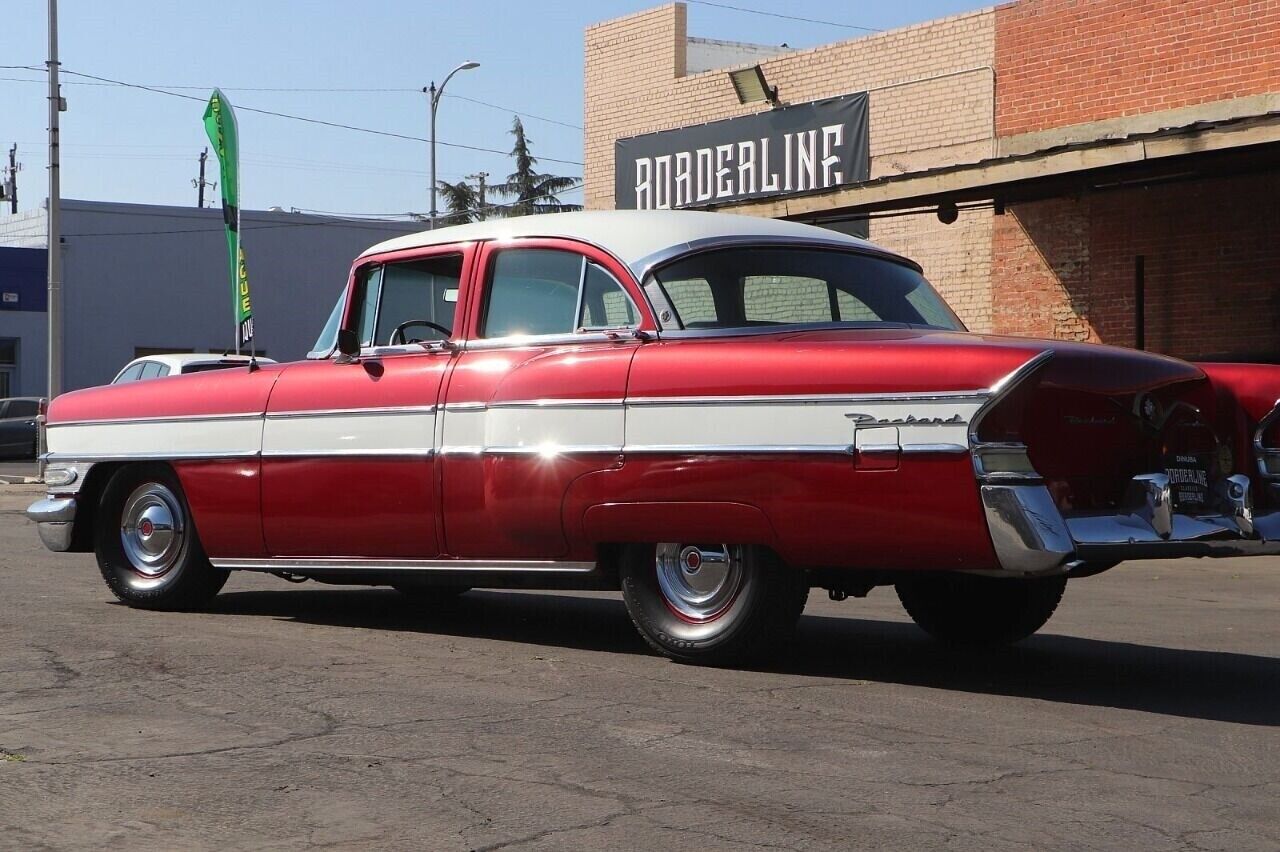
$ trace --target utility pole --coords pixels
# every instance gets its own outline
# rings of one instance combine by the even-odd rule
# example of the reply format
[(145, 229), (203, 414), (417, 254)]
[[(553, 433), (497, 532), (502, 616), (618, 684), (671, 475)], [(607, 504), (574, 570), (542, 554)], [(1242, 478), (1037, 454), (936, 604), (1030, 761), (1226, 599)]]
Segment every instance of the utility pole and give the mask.
[(208, 152), (207, 145), (199, 156), (199, 178), (192, 181), (192, 186), (198, 189), (198, 207), (202, 209), (205, 207), (204, 198), (204, 191), (206, 186), (212, 189), (216, 189), (218, 183), (205, 181), (207, 154)]
[(482, 171), (475, 174), (466, 176), (466, 179), (475, 180), (478, 182), (478, 196), (477, 215), (480, 220), (487, 219), (486, 200), (486, 180), (490, 173)]
[(21, 167), (16, 161), (17, 144), (14, 143), (9, 151), (9, 164), (6, 170), (3, 196), (10, 202), (11, 213), (17, 214), (18, 210), (17, 174)]
[(47, 246), (48, 268), (48, 382), (47, 397), (51, 400), (61, 393), (63, 366), (61, 231), (60, 222), (60, 151), (59, 128), (60, 112), (66, 108), (60, 93), (59, 78), (57, 10), (57, 0), (48, 0), (48, 58), (47, 62), (49, 114), (48, 137), (48, 202), (47, 217), (48, 229)]
[(440, 100), (449, 81), (457, 72), (477, 68), (480, 63), (469, 60), (452, 69), (438, 88), (433, 80), (428, 87), (424, 87), (422, 92), (429, 95), (430, 119), (430, 194), (429, 229), (434, 230), (438, 215), (437, 204), (436, 149), (436, 118)]

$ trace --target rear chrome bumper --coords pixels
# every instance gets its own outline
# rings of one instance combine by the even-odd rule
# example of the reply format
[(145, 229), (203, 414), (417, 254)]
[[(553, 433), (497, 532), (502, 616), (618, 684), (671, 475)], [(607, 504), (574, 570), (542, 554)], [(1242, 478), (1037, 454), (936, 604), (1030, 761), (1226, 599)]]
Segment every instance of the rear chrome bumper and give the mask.
[(26, 511), (26, 516), (36, 523), (38, 532), (43, 543), (50, 551), (65, 552), (71, 548), (76, 510), (76, 502), (74, 497), (47, 497), (31, 505)]
[(1162, 474), (1148, 474), (1133, 478), (1124, 510), (1117, 514), (1082, 514), (1063, 517), (1045, 485), (1036, 483), (982, 484), (981, 497), (991, 536), (1003, 575), (1036, 576), (1065, 573), (1090, 564), (1108, 564), (1130, 559), (1280, 555), (1280, 511), (1255, 515), (1251, 502), (1250, 480), (1241, 474), (1220, 481), (1214, 486), (1215, 513), (1190, 515), (1173, 512), (1168, 478)]

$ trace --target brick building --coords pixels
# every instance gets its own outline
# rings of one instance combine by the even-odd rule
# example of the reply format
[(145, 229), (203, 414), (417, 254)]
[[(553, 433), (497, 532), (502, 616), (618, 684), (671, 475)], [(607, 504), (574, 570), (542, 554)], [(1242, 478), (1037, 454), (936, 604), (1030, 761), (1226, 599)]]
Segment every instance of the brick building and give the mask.
[[(1280, 359), (1280, 0), (1022, 0), (1012, 3), (803, 51), (689, 38), (684, 4), (677, 3), (594, 25), (586, 31), (585, 153), (586, 203), (592, 208), (680, 202), (679, 168), (705, 161), (728, 191), (679, 205), (794, 219), (841, 229), (866, 229), (871, 239), (915, 258), (972, 330), (1099, 341), (1147, 348), (1185, 358)], [(862, 134), (858, 177), (830, 145), (809, 153), (817, 162), (830, 153), (840, 182), (790, 181), (792, 148), (804, 142), (803, 109), (866, 92), (865, 123), (847, 129)], [(669, 141), (679, 153), (645, 161), (636, 182), (674, 173), (675, 195), (632, 193), (632, 145), (662, 146)], [(777, 192), (756, 191), (761, 154), (767, 176), (770, 148), (753, 128), (773, 120), (772, 161), (788, 163)], [(744, 98), (729, 73), (759, 68), (766, 99)]]

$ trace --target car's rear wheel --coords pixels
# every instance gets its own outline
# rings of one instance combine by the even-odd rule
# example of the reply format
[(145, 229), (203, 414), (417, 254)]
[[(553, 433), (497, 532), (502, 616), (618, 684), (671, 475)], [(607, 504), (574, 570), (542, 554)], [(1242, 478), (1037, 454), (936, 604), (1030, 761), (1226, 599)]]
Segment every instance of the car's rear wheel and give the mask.
[(753, 545), (674, 543), (627, 547), (620, 566), (622, 591), (629, 614), (645, 641), (658, 652), (680, 662), (715, 665), (739, 661), (779, 646), (793, 630), (807, 600), (808, 584), (803, 574), (786, 566), (770, 549)]
[(162, 464), (143, 464), (124, 467), (113, 476), (104, 491), (97, 515), (95, 550), (99, 567), (107, 586), (121, 600), (140, 609), (180, 610), (200, 607), (218, 593), (229, 574), (212, 566), (204, 553), (179, 482), (171, 468)]
[(896, 583), (896, 591), (906, 611), (917, 624), (936, 639), (959, 644), (999, 644), (1017, 641), (1033, 634), (1049, 620), (1062, 598), (1066, 584), (1066, 576), (1035, 578), (996, 578), (954, 573), (944, 573), (906, 579)]

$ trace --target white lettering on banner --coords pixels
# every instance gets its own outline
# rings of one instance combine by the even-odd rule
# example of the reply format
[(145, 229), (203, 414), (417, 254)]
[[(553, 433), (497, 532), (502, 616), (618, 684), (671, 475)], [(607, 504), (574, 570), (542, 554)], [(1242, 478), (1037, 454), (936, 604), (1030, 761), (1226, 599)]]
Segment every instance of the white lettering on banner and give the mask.
[(675, 184), (674, 207), (683, 207), (693, 201), (691, 168), (692, 156), (690, 152), (682, 151), (675, 154)]
[(699, 202), (704, 202), (710, 200), (713, 194), (712, 185), (712, 152), (710, 148), (701, 148), (696, 151), (696, 169), (695, 184), (697, 194), (695, 199)]
[(784, 183), (783, 190), (788, 192), (792, 190), (792, 171), (791, 166), (793, 155), (793, 133), (786, 133), (784, 136), (784, 166), (783, 170), (784, 178)]
[(762, 177), (761, 186), (761, 192), (776, 192), (779, 188), (779, 181), (777, 173), (770, 171), (769, 156), (769, 147), (770, 141), (768, 137), (765, 137), (760, 140), (761, 148), (761, 173)]
[(655, 158), (654, 177), (654, 190), (653, 197), (655, 209), (670, 209), (671, 205), (670, 194), (670, 184), (672, 160), (672, 155), (663, 155)]
[(636, 209), (651, 209), (651, 172), (650, 161), (647, 157), (635, 160), (636, 182)]
[(817, 130), (811, 130), (797, 134), (797, 168), (798, 172), (796, 184), (797, 191), (816, 188), (816, 178), (815, 159)]
[(743, 194), (756, 194), (756, 168), (755, 141), (748, 140), (738, 143), (738, 193)]
[(782, 133), (782, 156), (778, 159), (770, 137), (754, 138), (707, 147), (635, 159), (635, 209), (671, 209), (760, 194), (825, 189), (842, 185), (854, 164), (845, 162), (843, 151), (848, 131), (844, 124), (830, 124), (817, 129)]
[(839, 164), (840, 158), (833, 153), (833, 149), (843, 144), (844, 128), (843, 124), (827, 125), (822, 128), (822, 188), (827, 188), (838, 185), (843, 182), (843, 172), (835, 169), (835, 166)]
[(734, 192), (731, 176), (731, 169), (728, 165), (733, 155), (733, 144), (725, 144), (716, 146), (716, 198), (731, 197)]

